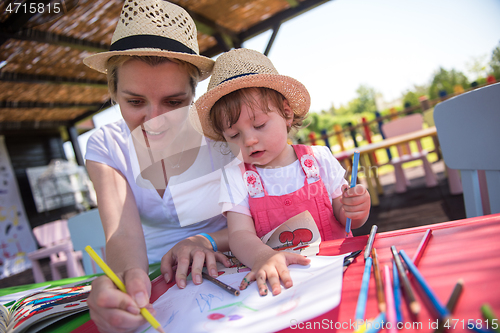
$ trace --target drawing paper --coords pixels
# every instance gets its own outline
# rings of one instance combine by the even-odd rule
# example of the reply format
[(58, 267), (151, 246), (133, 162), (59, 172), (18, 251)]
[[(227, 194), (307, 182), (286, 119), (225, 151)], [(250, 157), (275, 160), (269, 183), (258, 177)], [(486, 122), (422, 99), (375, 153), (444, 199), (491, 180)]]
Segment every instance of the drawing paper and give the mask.
[[(251, 283), (247, 289), (242, 291), (240, 296), (234, 296), (210, 282), (205, 280), (201, 285), (194, 285), (193, 281), (188, 281), (186, 288), (182, 290), (175, 285), (159, 298), (153, 305), (157, 312), (156, 318), (160, 323), (165, 331), (174, 332), (236, 332), (240, 333), (271, 332), (286, 328), (295, 323), (309, 320), (335, 308), (340, 302), (343, 271), (342, 267), (344, 255), (341, 256), (323, 256), (311, 257), (311, 263), (307, 266), (293, 265), (289, 266), (291, 276), (294, 283), (293, 287), (286, 289), (282, 286), (282, 293), (274, 297), (271, 292), (266, 296), (260, 296), (255, 282)], [(237, 289), (248, 271), (234, 274), (225, 274), (219, 277), (221, 281)], [(151, 326), (146, 324), (135, 332), (156, 332)]]

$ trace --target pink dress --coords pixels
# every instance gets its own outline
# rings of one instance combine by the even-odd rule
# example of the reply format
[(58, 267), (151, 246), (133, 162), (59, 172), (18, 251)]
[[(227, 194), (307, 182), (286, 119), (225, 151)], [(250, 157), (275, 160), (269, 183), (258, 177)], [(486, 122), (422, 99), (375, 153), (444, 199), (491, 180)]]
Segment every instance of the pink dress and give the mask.
[[(258, 237), (262, 237), (292, 217), (307, 210), (313, 217), (319, 230), (322, 240), (330, 240), (334, 239), (345, 238), (346, 235), (344, 227), (337, 221), (333, 213), (333, 208), (325, 186), (320, 176), (319, 167), (311, 147), (303, 145), (292, 145), (302, 168), (306, 176), (303, 187), (291, 193), (278, 196), (269, 196), (255, 166), (245, 163), (245, 170), (243, 174), (244, 179), (249, 195), (249, 202), (250, 210)], [(309, 184), (308, 179), (312, 177), (320, 179)], [(257, 197), (253, 197), (263, 192), (265, 196)]]

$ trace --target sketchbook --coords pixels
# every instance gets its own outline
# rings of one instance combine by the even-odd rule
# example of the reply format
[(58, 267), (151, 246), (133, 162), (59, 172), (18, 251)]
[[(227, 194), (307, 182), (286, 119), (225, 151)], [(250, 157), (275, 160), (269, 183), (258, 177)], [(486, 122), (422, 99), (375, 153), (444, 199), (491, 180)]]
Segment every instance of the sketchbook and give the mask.
[(91, 289), (91, 281), (80, 282), (82, 283), (35, 291), (32, 293), (24, 296), (15, 301), (0, 305), (0, 333), (21, 333), (36, 332), (45, 327), (57, 321), (81, 311), (88, 310), (87, 299)]
[[(152, 304), (157, 313), (156, 318), (160, 323), (165, 331), (174, 332), (236, 332), (240, 333), (273, 332), (286, 328), (293, 324), (314, 318), (339, 306), (342, 288), (343, 262), (344, 255), (332, 257), (311, 257), (311, 263), (307, 266), (293, 265), (289, 266), (290, 274), (294, 283), (293, 287), (287, 289), (283, 287), (281, 294), (274, 296), (270, 293), (266, 296), (259, 296), (256, 282), (251, 284), (246, 290), (240, 291), (240, 296), (234, 296), (208, 281), (204, 281), (201, 285), (194, 285), (193, 281), (188, 281), (187, 287), (181, 290), (175, 285), (169, 289)], [(219, 275), (219, 280), (237, 289), (243, 278), (248, 272), (244, 271), (239, 273)], [(135, 332), (140, 333), (154, 333), (155, 329), (146, 324)]]

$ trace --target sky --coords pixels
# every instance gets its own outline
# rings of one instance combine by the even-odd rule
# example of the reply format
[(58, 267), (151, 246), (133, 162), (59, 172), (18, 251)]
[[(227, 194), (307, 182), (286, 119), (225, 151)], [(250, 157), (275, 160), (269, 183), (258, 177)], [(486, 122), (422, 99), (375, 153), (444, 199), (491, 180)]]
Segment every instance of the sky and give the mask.
[[(476, 78), (469, 70), (474, 60), (480, 60), (485, 64), (490, 60), (493, 49), (500, 45), (500, 0), (334, 0), (321, 5), (282, 24), (270, 52), (269, 57), (280, 74), (291, 76), (304, 84), (311, 95), (311, 111), (328, 110), (332, 105), (337, 108), (357, 97), (356, 91), (361, 84), (374, 88), (388, 102), (401, 97), (403, 93), (417, 85), (429, 84), (435, 71), (442, 67), (447, 70), (455, 69), (464, 72), (472, 81)], [(264, 52), (272, 31), (267, 31), (244, 43), (244, 47)], [(102, 112), (94, 117), (96, 128), (121, 118), (118, 108)], [(198, 85), (195, 96), (200, 96), (207, 90), (209, 78)], [(86, 150), (86, 142), (91, 132), (78, 137), (83, 155)], [(66, 155), (72, 154), (70, 146), (65, 146)]]

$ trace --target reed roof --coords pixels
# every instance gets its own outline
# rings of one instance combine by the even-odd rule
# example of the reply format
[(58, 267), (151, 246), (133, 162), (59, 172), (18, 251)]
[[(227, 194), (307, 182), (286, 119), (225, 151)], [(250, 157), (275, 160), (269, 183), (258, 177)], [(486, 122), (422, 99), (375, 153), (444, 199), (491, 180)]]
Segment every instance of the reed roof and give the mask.
[[(89, 55), (108, 49), (124, 0), (40, 0), (36, 3), (45, 3), (44, 13), (29, 14), (29, 0), (0, 0), (0, 131), (19, 128), (32, 129), (71, 127), (104, 109), (110, 105), (105, 75), (90, 69), (83, 64), (82, 60)], [(195, 20), (198, 30), (198, 38), (201, 54), (211, 57), (235, 47), (240, 47), (244, 41), (269, 29), (278, 29), (281, 23), (323, 3), (328, 0), (172, 0), (186, 9)], [(63, 6), (60, 14), (48, 13), (47, 8), (57, 3)], [(16, 13), (7, 9), (15, 9), (15, 2), (27, 5), (19, 8)]]

